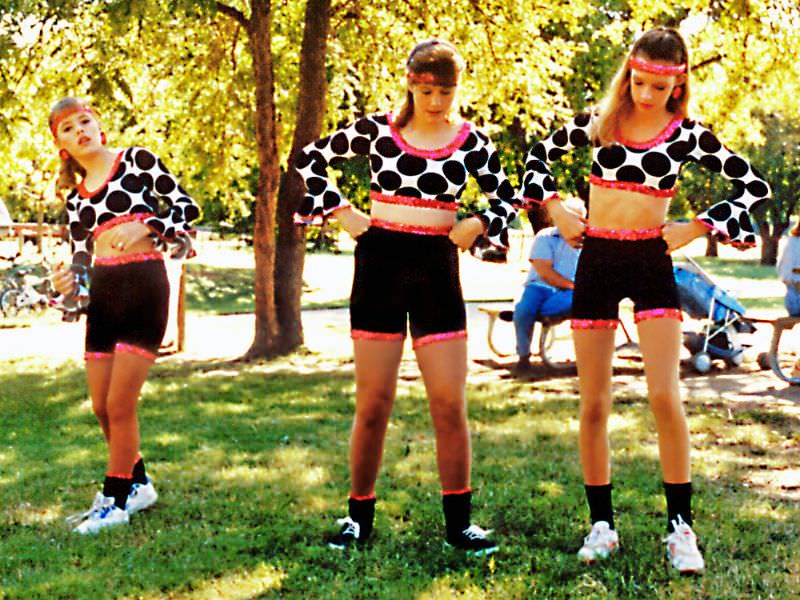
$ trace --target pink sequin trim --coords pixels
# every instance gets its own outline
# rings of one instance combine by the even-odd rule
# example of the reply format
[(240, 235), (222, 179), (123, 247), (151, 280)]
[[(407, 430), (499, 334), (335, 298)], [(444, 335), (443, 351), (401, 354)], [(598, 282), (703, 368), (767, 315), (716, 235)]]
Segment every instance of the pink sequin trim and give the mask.
[(414, 339), (412, 346), (415, 349), (428, 344), (456, 339), (466, 339), (468, 333), (464, 330), (460, 330), (460, 331), (446, 332), (445, 333), (431, 334)]
[(393, 123), (393, 115), (389, 112), (388, 117), (391, 135), (397, 146), (403, 151), (409, 154), (423, 158), (434, 159), (443, 158), (451, 155), (461, 146), (470, 134), (472, 127), (471, 123), (465, 121), (462, 125), (458, 133), (452, 141), (442, 148), (430, 150), (417, 148), (407, 143)]
[(442, 491), (442, 496), (459, 495), (471, 492), (473, 491), (472, 488), (467, 487), (467, 488), (460, 489), (458, 490)]
[(148, 213), (133, 213), (115, 217), (94, 228), (94, 236), (97, 240), (103, 233), (120, 224), (137, 221), (141, 222), (155, 215)]
[(590, 237), (619, 240), (631, 241), (651, 239), (655, 239), (662, 236), (662, 228), (660, 227), (649, 229), (636, 230), (612, 229), (605, 229), (593, 227), (586, 227), (585, 234)]
[(613, 319), (608, 320), (580, 319), (571, 319), (571, 329), (575, 330), (598, 329), (616, 329), (619, 320)]
[(615, 135), (617, 141), (625, 146), (636, 149), (650, 149), (662, 143), (668, 139), (680, 125), (683, 120), (683, 115), (676, 115), (660, 134), (650, 140), (643, 142), (636, 142), (625, 139), (618, 131)]
[(445, 236), (449, 234), (452, 228), (451, 226), (431, 226), (413, 225), (393, 222), (377, 219), (372, 219), (371, 224), (376, 227), (387, 230), (424, 235), (441, 235)]
[(676, 65), (658, 65), (632, 56), (629, 60), (630, 68), (650, 73), (662, 75), (677, 75), (685, 72), (687, 67), (686, 64)]
[(116, 173), (123, 155), (122, 150), (117, 156), (107, 177), (104, 182), (93, 191), (88, 191), (85, 186), (83, 181), (80, 182), (77, 187), (77, 191), (82, 198), (90, 198), (105, 186), (106, 186)]
[(522, 199), (525, 204), (530, 206), (532, 204), (544, 206), (547, 203), (553, 200), (562, 200), (562, 198), (557, 192), (542, 200), (538, 200), (522, 196), (524, 197)]
[(353, 329), (351, 332), (351, 338), (355, 340), (391, 341), (403, 341), (405, 338), (405, 334), (401, 333), (391, 333), (375, 332)]
[(646, 320), (658, 318), (670, 318), (682, 321), (682, 314), (680, 309), (666, 308), (662, 308), (660, 309), (655, 309), (639, 311), (634, 314), (634, 322), (637, 323)]
[(375, 191), (371, 191), (370, 196), (372, 200), (389, 204), (393, 204), (411, 206), (421, 208), (441, 209), (451, 211), (458, 211), (458, 204), (454, 202), (445, 202), (432, 199), (427, 199), (397, 195), (391, 195), (385, 194)]
[(427, 73), (416, 74), (409, 70), (406, 75), (409, 82), (419, 84), (436, 85), (439, 80), (434, 74), (429, 72)]
[(656, 197), (665, 198), (672, 198), (676, 193), (676, 187), (663, 190), (642, 184), (631, 182), (610, 180), (604, 179), (592, 174), (589, 178), (591, 184), (604, 188), (619, 189), (636, 192)]
[(130, 344), (122, 343), (117, 343), (115, 346), (115, 352), (124, 352), (134, 354), (150, 360), (154, 360), (157, 358), (155, 354), (149, 351)]
[(102, 266), (116, 266), (153, 260), (163, 260), (163, 256), (160, 252), (155, 251), (151, 252), (134, 253), (120, 256), (98, 257), (95, 260), (95, 265)]
[(85, 360), (94, 360), (114, 358), (112, 353), (94, 352), (85, 352), (84, 357)]

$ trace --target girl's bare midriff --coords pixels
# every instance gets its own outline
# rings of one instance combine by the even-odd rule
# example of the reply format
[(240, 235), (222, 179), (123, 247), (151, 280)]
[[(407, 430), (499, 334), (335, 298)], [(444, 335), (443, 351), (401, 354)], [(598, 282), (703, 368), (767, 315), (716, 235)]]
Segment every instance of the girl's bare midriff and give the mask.
[(155, 248), (153, 240), (148, 236), (143, 238), (126, 248), (122, 250), (111, 246), (111, 241), (114, 237), (110, 235), (120, 224), (105, 231), (95, 240), (94, 253), (96, 257), (113, 257), (153, 251)]
[(437, 208), (428, 208), (391, 204), (373, 200), (371, 207), (371, 218), (399, 224), (432, 227), (452, 227), (456, 219), (456, 212)]
[(608, 188), (592, 185), (590, 191), (590, 197), (588, 223), (591, 227), (606, 229), (617, 229), (634, 230), (655, 228), (664, 225), (670, 200), (669, 198), (663, 198), (632, 191)]

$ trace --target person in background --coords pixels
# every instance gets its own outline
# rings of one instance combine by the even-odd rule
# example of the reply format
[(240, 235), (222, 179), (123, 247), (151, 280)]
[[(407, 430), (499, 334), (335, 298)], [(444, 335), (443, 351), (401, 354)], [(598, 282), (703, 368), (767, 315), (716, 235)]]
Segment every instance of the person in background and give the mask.
[[(800, 317), (800, 219), (794, 227), (790, 229), (786, 243), (780, 256), (777, 265), (778, 274), (780, 279), (786, 286), (785, 305), (789, 316)], [(800, 377), (800, 359), (797, 359), (791, 373), (791, 377)]]

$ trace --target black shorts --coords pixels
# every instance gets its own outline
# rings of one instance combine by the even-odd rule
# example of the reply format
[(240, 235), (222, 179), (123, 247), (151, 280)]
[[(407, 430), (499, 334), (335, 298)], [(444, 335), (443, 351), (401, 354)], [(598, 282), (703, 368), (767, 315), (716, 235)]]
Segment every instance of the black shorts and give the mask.
[(351, 334), (353, 339), (404, 340), (409, 323), (415, 348), (428, 343), (466, 337), (466, 313), (460, 284), (457, 248), (446, 235), (428, 235), (383, 229), (373, 225), (357, 239), (355, 254), (355, 270), (350, 303)]
[(110, 259), (97, 258), (91, 277), (85, 346), (85, 359), (99, 359), (111, 357), (114, 352), (130, 352), (154, 360), (162, 341), (166, 328), (168, 312), (169, 286), (163, 259), (160, 253), (153, 252)]
[(637, 231), (619, 231), (588, 228), (578, 263), (575, 280), (572, 309), (572, 329), (616, 328), (618, 321), (619, 302), (626, 297), (634, 302), (635, 322), (653, 318), (681, 318), (680, 302), (673, 272), (671, 256), (666, 252), (667, 246), (660, 233), (660, 229)]

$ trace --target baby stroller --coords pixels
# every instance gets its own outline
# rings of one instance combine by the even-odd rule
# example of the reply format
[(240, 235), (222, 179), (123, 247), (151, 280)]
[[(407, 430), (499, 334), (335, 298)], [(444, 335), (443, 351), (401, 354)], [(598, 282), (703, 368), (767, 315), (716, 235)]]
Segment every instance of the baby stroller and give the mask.
[(755, 327), (745, 315), (745, 308), (733, 297), (714, 283), (710, 276), (690, 257), (686, 257), (686, 263), (676, 264), (673, 269), (683, 311), (693, 318), (707, 320), (702, 332), (683, 332), (683, 344), (692, 355), (691, 361), (694, 368), (698, 373), (704, 374), (710, 371), (713, 359), (722, 359), (728, 367), (735, 367), (743, 363), (745, 346), (739, 342), (739, 334), (754, 333)]

